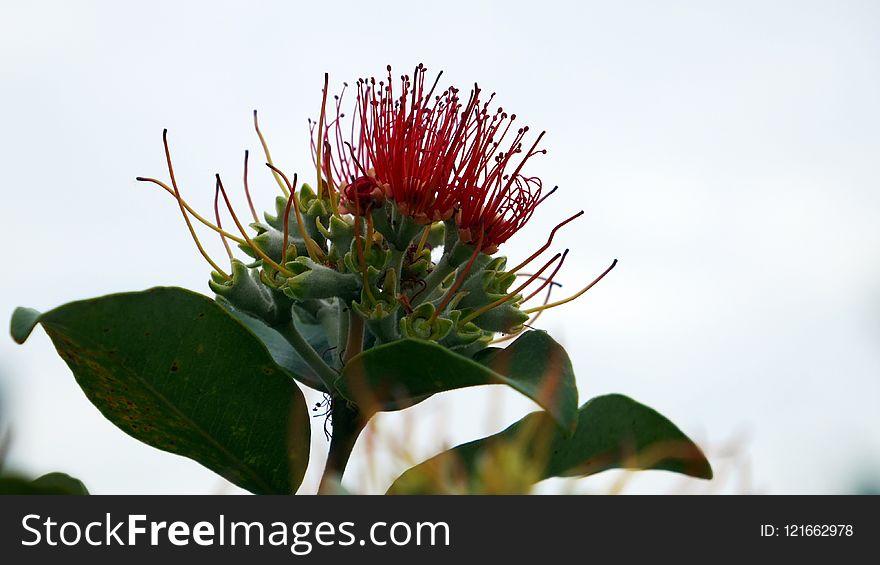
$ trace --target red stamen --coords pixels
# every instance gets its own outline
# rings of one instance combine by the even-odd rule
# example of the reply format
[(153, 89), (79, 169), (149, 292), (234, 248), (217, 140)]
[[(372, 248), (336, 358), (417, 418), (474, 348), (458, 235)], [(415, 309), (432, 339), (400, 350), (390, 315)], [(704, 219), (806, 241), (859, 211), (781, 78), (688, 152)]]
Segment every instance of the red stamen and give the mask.
[[(294, 197), (292, 203), (297, 220), (297, 224), (302, 238), (307, 249), (310, 258), (316, 262), (323, 259), (324, 255), (322, 250), (313, 239), (309, 236), (304, 227), (304, 221), (300, 209), (298, 199)], [(283, 179), (283, 183), (287, 185), (287, 191), (284, 193), (290, 196), (295, 196), (295, 185), (292, 186), (287, 176), (279, 169), (269, 162), (265, 163), (279, 178)]]
[(234, 222), (250, 248), (263, 260), (276, 270), (287, 276), (292, 276), (293, 273), (274, 261), (263, 252), (251, 239), (247, 234), (241, 223), (237, 217), (220, 178), (220, 174), (215, 174), (216, 186), (222, 194), (228, 210)]
[(163, 144), (166, 157), (166, 161), (174, 192), (176, 198), (181, 212), (193, 239), (199, 251), (214, 270), (227, 280), (231, 278), (215, 263), (204, 249), (199, 240), (184, 207), (183, 201), (177, 184), (173, 169), (169, 146), (167, 139), (167, 128), (163, 130)]
[(248, 204), (255, 222), (259, 224), (259, 219), (252, 200), (249, 189), (248, 178), (248, 157), (249, 153), (248, 150), (245, 150), (244, 159), (244, 166), (243, 181), (245, 193)]
[[(522, 303), (525, 303), (536, 295), (549, 285), (553, 284), (553, 280), (563, 265), (569, 251), (567, 248), (563, 253), (560, 261), (550, 275), (550, 276), (543, 280), (542, 284), (533, 292), (522, 300)], [(529, 280), (535, 280), (534, 276)]]
[(557, 191), (559, 187), (558, 186), (554, 186), (547, 194), (540, 198), (540, 199), (537, 203), (537, 205), (539, 205), (545, 201), (545, 200), (551, 196)]
[(524, 261), (508, 272), (514, 272), (514, 273), (520, 270), (545, 251), (550, 246), (557, 231), (570, 222), (584, 214), (583, 209), (572, 216), (556, 225), (551, 231), (546, 243)]
[[(515, 338), (525, 331), (526, 328), (531, 328), (545, 311), (543, 310), (539, 310), (517, 331), (494, 340), (490, 344), (492, 345), (504, 342)], [(542, 305), (546, 307), (552, 295), (553, 286), (556, 285), (561, 286), (560, 284), (553, 282), (548, 288)]]
[[(214, 207), (215, 217), (216, 223), (218, 228), (222, 229), (222, 226), (219, 211), (219, 187), (215, 187)], [(233, 256), (232, 252), (228, 243), (225, 237), (222, 232), (219, 233), (222, 242), (227, 252), (228, 257), (232, 260)]]
[[(286, 205), (283, 217), (283, 240), (281, 258), (282, 265), (286, 262), (288, 245), (289, 217), (291, 209), (291, 206), (296, 196), (292, 190), (290, 196)], [(297, 182), (297, 175), (295, 172), (294, 175), (293, 186), (296, 186)]]
[[(387, 83), (373, 79), (358, 79), (354, 114), (348, 141), (342, 127), (341, 95), (336, 97), (336, 118), (322, 120), (328, 124), (322, 135), (320, 117), (317, 123), (311, 121), (313, 136), (313, 158), (320, 158), (319, 144), (331, 145), (329, 137), (332, 131), (338, 151), (335, 158), (327, 157), (325, 177), (331, 173), (348, 183), (361, 176), (374, 177), (379, 185), (388, 187), (390, 197), (394, 199), (404, 213), (424, 222), (448, 218), (455, 203), (453, 187), (449, 183), (458, 153), (463, 149), (468, 134), (465, 117), (477, 103), (475, 99), (470, 102), (466, 112), (462, 112), (457, 89), (451, 87), (434, 96), (442, 72), (437, 76), (429, 90), (425, 86), (426, 67), (418, 64), (412, 76), (400, 76), (401, 93), (394, 92), (394, 82), (389, 68)], [(340, 148), (347, 145), (350, 151), (344, 152)], [(318, 125), (318, 139), (314, 136)]]
[(538, 307), (525, 310), (524, 313), (529, 314), (536, 312), (540, 312), (544, 310), (559, 306), (574, 300), (588, 291), (596, 284), (600, 281), (615, 267), (619, 260), (615, 259), (609, 267), (595, 279), (585, 287), (570, 297), (548, 304)]
[[(269, 164), (273, 163), (267, 143), (259, 127), (257, 110), (253, 110), (253, 120), (255, 129), (263, 149), (266, 160)], [(289, 196), (290, 192), (283, 182), (280, 176), (273, 169), (273, 175), (282, 192), (285, 196)]]

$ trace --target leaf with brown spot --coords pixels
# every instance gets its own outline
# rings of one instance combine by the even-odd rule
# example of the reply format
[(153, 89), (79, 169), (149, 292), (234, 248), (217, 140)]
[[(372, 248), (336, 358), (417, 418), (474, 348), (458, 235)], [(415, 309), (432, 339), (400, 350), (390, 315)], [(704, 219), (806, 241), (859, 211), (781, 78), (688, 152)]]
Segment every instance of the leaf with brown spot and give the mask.
[(152, 446), (196, 460), (241, 487), (255, 493), (289, 494), (297, 491), (308, 463), (310, 441), (309, 418), (303, 395), (287, 370), (277, 365), (261, 340), (230, 313), (208, 297), (182, 289), (160, 287), (141, 292), (117, 294), (67, 304), (43, 314), (27, 309), (16, 309), (11, 328), (14, 339), (23, 343), (37, 323), (42, 325), (89, 400), (114, 424), (128, 434)]

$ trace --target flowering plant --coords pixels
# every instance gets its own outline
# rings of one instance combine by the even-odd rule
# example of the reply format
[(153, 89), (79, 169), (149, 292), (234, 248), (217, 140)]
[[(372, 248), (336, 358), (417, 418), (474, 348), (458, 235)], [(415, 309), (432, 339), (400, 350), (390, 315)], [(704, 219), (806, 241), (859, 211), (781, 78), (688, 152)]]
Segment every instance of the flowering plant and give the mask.
[[(440, 74), (430, 83), (421, 64), (411, 76), (360, 79), (355, 83), (353, 113), (345, 117), (345, 89), (329, 101), (326, 75), (320, 116), (310, 123), (315, 185), (300, 184), (275, 165), (254, 112), (254, 124), (269, 169), (280, 189), (273, 212), (258, 216), (248, 188), (248, 152), (244, 162), (244, 193), (253, 222), (245, 227), (220, 176), (216, 175), (213, 220), (201, 215), (184, 198), (174, 173), (167, 131), (162, 134), (169, 180), (139, 177), (172, 195), (198, 249), (213, 269), (208, 283), (215, 299), (183, 289), (164, 287), (70, 303), (45, 313), (25, 308), (15, 310), (10, 331), (22, 343), (38, 323), (43, 326), (89, 400), (122, 431), (157, 448), (189, 457), (253, 493), (293, 493), (299, 488), (309, 460), (310, 420), (300, 384), (324, 393), (332, 434), (321, 490), (329, 493), (340, 480), (360, 431), (377, 412), (405, 409), (435, 394), (463, 387), (504, 384), (531, 398), (541, 409), (500, 433), (449, 450), (405, 472), (390, 488), (391, 493), (523, 492), (542, 479), (555, 476), (583, 476), (616, 467), (665, 469), (706, 479), (712, 470), (699, 448), (674, 425), (654, 410), (618, 394), (597, 397), (579, 407), (574, 373), (566, 351), (545, 332), (530, 329), (540, 313), (582, 296), (615, 266), (616, 261), (578, 293), (552, 303), (549, 297), (569, 250), (543, 258), (559, 229), (583, 214), (579, 211), (556, 225), (532, 255), (511, 268), (498, 250), (530, 220), (537, 207), (554, 192), (527, 173), (528, 162), (546, 152), (541, 146), (544, 134), (533, 135), (475, 85), (465, 99), (455, 86), (439, 91)], [(203, 249), (194, 225), (206, 226), (223, 241), (230, 263), (224, 268)], [(248, 257), (235, 258), (233, 243)]]

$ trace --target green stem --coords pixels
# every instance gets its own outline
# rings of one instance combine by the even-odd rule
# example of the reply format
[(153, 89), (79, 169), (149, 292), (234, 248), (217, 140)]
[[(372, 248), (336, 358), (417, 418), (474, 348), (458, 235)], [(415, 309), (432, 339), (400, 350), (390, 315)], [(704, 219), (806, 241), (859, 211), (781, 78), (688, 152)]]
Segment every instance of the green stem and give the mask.
[(389, 221), (388, 215), (391, 213), (392, 207), (389, 201), (384, 206), (371, 211), (374, 229), (383, 235), (387, 240), (391, 241), (396, 238), (396, 234)]
[(436, 265), (433, 270), (428, 276), (424, 278), (425, 286), (420, 288), (418, 286), (415, 290), (418, 295), (416, 299), (412, 301), (412, 308), (417, 307), (428, 299), (435, 289), (452, 273), (456, 270), (457, 266), (452, 266), (449, 262), (445, 254)]
[(396, 236), (395, 247), (399, 250), (406, 251), (409, 246), (415, 238), (420, 233), (423, 228), (423, 226), (415, 222), (411, 217), (405, 215), (400, 217)]
[(335, 383), (339, 376), (318, 354), (310, 344), (303, 337), (292, 321), (282, 326), (276, 328), (320, 378), (329, 393), (335, 390)]
[(417, 299), (412, 301), (412, 306), (416, 307), (425, 302), (440, 284), (463, 263), (469, 259), (473, 253), (473, 248), (468, 245), (455, 242), (451, 247), (444, 247), (444, 253), (435, 265), (433, 270), (428, 276), (424, 278), (425, 286), (414, 291), (419, 294)]
[(343, 354), (343, 366), (354, 356), (362, 352), (363, 348), (364, 330), (364, 320), (354, 309), (350, 309), (349, 314), (348, 333), (346, 345)]
[(392, 296), (396, 299), (399, 292), (401, 280), (403, 264), (403, 261), (407, 251), (393, 248), (391, 254), (391, 267), (393, 270), (395, 275), (395, 283), (394, 288), (390, 289)]
[(343, 477), (345, 469), (360, 432), (364, 429), (366, 422), (355, 407), (349, 405), (347, 401), (341, 397), (335, 396), (332, 400), (331, 414), (332, 420), (332, 437), (327, 460), (318, 491), (319, 495), (331, 493), (334, 483), (339, 483)]

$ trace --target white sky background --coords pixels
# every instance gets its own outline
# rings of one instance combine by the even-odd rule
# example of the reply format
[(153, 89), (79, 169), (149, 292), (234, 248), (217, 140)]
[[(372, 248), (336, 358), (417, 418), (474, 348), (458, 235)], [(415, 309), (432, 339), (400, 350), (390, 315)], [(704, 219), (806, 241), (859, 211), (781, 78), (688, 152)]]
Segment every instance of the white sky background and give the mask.
[[(173, 200), (155, 188), (134, 182), (135, 175), (165, 177), (160, 131), (168, 126), (178, 177), (189, 201), (209, 211), (215, 171), (236, 187), (244, 148), (258, 151), (250, 111), (257, 107), (277, 164), (290, 171), (309, 171), (307, 118), (318, 114), (323, 73), (330, 72), (334, 90), (359, 76), (382, 73), (389, 62), (399, 74), (422, 62), (465, 90), (476, 80), (535, 129), (546, 129), (549, 154), (533, 163), (547, 185), (562, 188), (503, 250), (517, 260), (532, 252), (554, 224), (582, 207), (587, 214), (560, 234), (556, 246), (573, 248), (561, 280), (571, 292), (618, 258), (618, 268), (585, 298), (545, 315), (540, 324), (568, 347), (583, 400), (608, 391), (625, 393), (660, 410), (706, 447), (721, 478), (715, 485), (654, 471), (635, 477), (626, 492), (720, 492), (831, 493), (851, 491), (862, 475), (880, 473), (880, 220), (880, 33), (880, 5), (873, 2), (459, 2), (429, 3), (335, 2), (319, 13), (319, 3), (52, 3), (3, 1), (0, 22), (0, 227), (3, 244), (0, 318), (7, 319), (17, 304), (46, 310), (70, 300), (171, 284), (206, 292), (207, 268), (192, 244)], [(0, 383), (15, 436), (8, 464), (33, 476), (58, 469), (79, 476), (96, 493), (202, 493), (235, 491), (197, 463), (140, 444), (111, 425), (90, 405), (40, 329), (23, 347), (0, 338)], [(514, 392), (494, 388), (449, 393), (404, 413), (379, 417), (385, 438), (412, 430), (409, 447), (416, 461), (449, 446), (497, 431), (535, 407)], [(406, 466), (377, 440), (376, 477), (362, 481), (368, 450), (359, 443), (346, 482), (378, 493)], [(316, 420), (309, 481), (300, 492), (312, 492), (327, 448)], [(251, 180), (258, 206), (270, 207), (276, 185), (256, 165)], [(578, 482), (577, 491), (605, 492), (620, 473)], [(224, 257), (219, 242), (204, 234), (216, 258)], [(555, 482), (542, 490), (571, 488)]]

